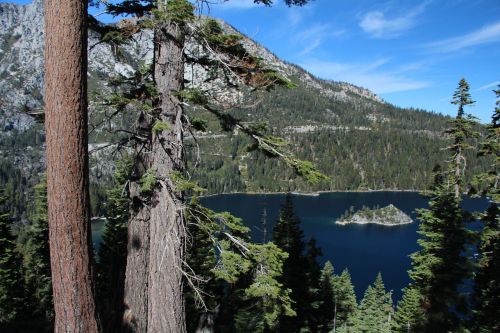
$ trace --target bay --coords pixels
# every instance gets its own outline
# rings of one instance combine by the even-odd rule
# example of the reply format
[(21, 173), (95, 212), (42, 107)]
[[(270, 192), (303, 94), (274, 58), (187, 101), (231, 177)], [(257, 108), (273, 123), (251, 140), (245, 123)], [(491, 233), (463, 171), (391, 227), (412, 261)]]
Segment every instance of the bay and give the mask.
[[(410, 267), (409, 255), (417, 250), (418, 226), (416, 209), (427, 207), (428, 198), (415, 192), (382, 192), (340, 192), (322, 193), (316, 196), (308, 195), (293, 195), (296, 214), (300, 218), (306, 241), (313, 236), (316, 240), (318, 246), (322, 248), (323, 256), (319, 259), (322, 266), (328, 259), (334, 264), (336, 274), (340, 274), (346, 268), (350, 271), (358, 300), (360, 300), (365, 290), (374, 280), (377, 273), (381, 272), (387, 289), (393, 291), (393, 298), (395, 302), (401, 298), (401, 291), (409, 282), (407, 271)], [(272, 237), (272, 229), (278, 218), (280, 206), (284, 202), (285, 194), (225, 194), (201, 198), (202, 203), (217, 212), (227, 211), (244, 220), (245, 224), (251, 228), (252, 239), (260, 243), (263, 239), (262, 217), (265, 209), (267, 216), (267, 238)], [(342, 226), (334, 223), (352, 205), (356, 211), (364, 206), (373, 207), (378, 206), (382, 207), (392, 204), (410, 216), (415, 222), (411, 224), (390, 227), (379, 225), (352, 225)], [(485, 209), (488, 203), (485, 199), (464, 198), (463, 206), (470, 211), (480, 211)]]

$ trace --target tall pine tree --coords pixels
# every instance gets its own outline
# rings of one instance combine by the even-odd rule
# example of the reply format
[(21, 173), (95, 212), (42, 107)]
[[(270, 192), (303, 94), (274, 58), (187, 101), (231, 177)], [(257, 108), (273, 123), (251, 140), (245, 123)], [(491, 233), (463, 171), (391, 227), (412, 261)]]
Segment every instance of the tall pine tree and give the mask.
[(358, 307), (354, 290), (348, 270), (346, 269), (339, 275), (334, 274), (334, 269), (331, 263), (327, 260), (322, 271), (319, 284), (320, 288), (318, 297), (319, 303), (319, 308), (315, 314), (321, 324), (319, 328), (321, 332), (329, 332), (333, 329), (338, 332), (348, 332), (354, 330), (358, 317)]
[(280, 331), (285, 332), (298, 332), (300, 328), (305, 322), (304, 314), (307, 306), (306, 301), (308, 292), (306, 268), (306, 260), (304, 255), (305, 249), (305, 245), (303, 239), (303, 232), (300, 226), (300, 221), (295, 214), (292, 195), (288, 193), (281, 208), (278, 221), (273, 230), (273, 242), (282, 250), (289, 254), (283, 265), (283, 275), (279, 280), (286, 288), (290, 288), (292, 292), (291, 297), (294, 302), (293, 307), (298, 316), (293, 317), (280, 317), (279, 324)]
[(336, 309), (335, 326), (337, 328), (342, 332), (348, 332), (352, 330), (358, 319), (358, 306), (350, 274), (347, 268), (342, 271), (341, 275), (335, 275), (333, 280), (334, 288), (334, 300)]
[(303, 239), (303, 232), (300, 226), (300, 221), (294, 211), (292, 194), (288, 193), (280, 211), (280, 215), (278, 221), (273, 230), (273, 242), (282, 250), (289, 254), (283, 265), (283, 274), (280, 278), (280, 282), (287, 288), (291, 289), (291, 296), (294, 303), (293, 308), (297, 315), (296, 317), (281, 316), (279, 320), (279, 330), (282, 332), (297, 332), (302, 329), (306, 329), (314, 331), (318, 330), (317, 311), (316, 311), (319, 306), (317, 300), (319, 288), (320, 269), (317, 263), (316, 258), (321, 254), (321, 250), (315, 245), (315, 241), (312, 238), (307, 244), (307, 249)]
[(493, 163), (488, 173), (479, 176), (481, 182), (485, 184), (486, 188), (483, 194), (489, 197), (492, 201), (490, 206), (483, 215), (482, 220), (484, 224), (481, 234), (478, 250), (479, 259), (474, 279), (475, 284), (473, 300), (473, 314), (470, 323), (471, 330), (475, 332), (487, 333), (500, 331), (500, 209), (498, 206), (500, 203), (499, 175), (498, 171), (500, 163), (500, 86), (495, 91), (497, 98), (496, 107), (493, 114), (491, 123), (488, 127), (488, 133), (486, 139), (482, 144), (479, 154), (481, 156), (493, 156)]
[(322, 269), (319, 284), (319, 288), (318, 298), (320, 305), (316, 315), (321, 323), (320, 332), (330, 332), (333, 328), (334, 324), (334, 320), (336, 313), (336, 306), (334, 298), (334, 285), (333, 281), (334, 277), (334, 268), (330, 261), (327, 261)]
[(356, 328), (356, 332), (371, 333), (389, 333), (391, 330), (391, 322), (393, 313), (391, 292), (386, 292), (384, 284), (382, 279), (382, 275), (379, 273), (376, 278), (374, 283), (367, 288), (359, 307), (359, 317)]
[[(464, 107), (473, 103), (470, 97), (469, 86), (463, 78), (459, 84), (452, 103), (458, 105), (457, 117), (451, 122), (451, 126), (446, 132), (452, 137), (452, 143), (447, 149), (450, 153), (447, 171), (434, 187), (428, 209), (419, 209), (419, 218), (421, 222), (418, 233), (421, 237), (418, 241), (421, 249), (412, 255), (412, 269), (408, 272), (413, 282), (411, 287), (405, 289), (405, 294), (402, 298), (414, 302), (420, 300), (420, 308), (414, 308), (414, 314), (405, 313), (404, 317), (411, 321), (420, 323), (423, 332), (456, 331), (460, 329), (460, 317), (458, 313), (465, 311), (465, 301), (458, 288), (469, 275), (470, 271), (470, 262), (464, 254), (471, 233), (466, 228), (466, 222), (470, 220), (470, 215), (460, 207), (463, 188), (463, 180), (465, 169), (465, 162), (464, 151), (471, 147), (466, 141), (476, 135), (473, 130), (474, 122), (470, 117), (465, 115)], [(411, 305), (405, 304), (404, 308), (407, 313)], [(403, 314), (399, 314), (397, 318), (402, 318)]]
[(107, 319), (102, 323), (104, 332), (120, 332), (122, 328), (121, 323), (124, 306), (123, 302), (124, 292), (125, 271), (127, 252), (127, 227), (129, 203), (127, 189), (127, 184), (129, 179), (133, 161), (127, 154), (116, 163), (116, 168), (114, 174), (114, 180), (115, 184), (113, 188), (107, 191), (106, 214), (106, 220), (102, 237), (102, 241), (98, 253), (97, 276), (97, 293), (99, 300), (98, 307), (100, 311), (101, 317)]
[[(128, 307), (124, 319), (132, 330), (185, 332), (185, 323), (183, 298), (184, 242), (187, 236), (183, 218), (184, 199), (181, 191), (175, 191), (174, 175), (184, 170), (184, 132), (189, 128), (189, 120), (183, 109), (184, 105), (196, 105), (213, 113), (231, 130), (238, 128), (251, 137), (260, 149), (281, 158), (301, 174), (308, 175), (311, 180), (317, 181), (323, 177), (310, 164), (303, 162), (283, 151), (283, 141), (256, 134), (256, 130), (246, 127), (226, 111), (207, 101), (215, 100), (198, 89), (184, 89), (184, 61), (198, 61), (205, 66), (222, 70), (226, 76), (223, 81), (235, 85), (249, 85), (257, 89), (269, 89), (276, 84), (290, 85), (289, 81), (279, 77), (276, 73), (263, 68), (260, 60), (248, 54), (240, 42), (240, 37), (233, 35), (225, 35), (215, 20), (196, 20), (192, 2), (184, 0), (154, 1), (150, 0), (128, 0), (116, 2), (105, 2), (108, 12), (114, 15), (133, 15), (140, 18), (121, 31), (112, 31), (115, 37), (122, 38), (129, 32), (148, 28), (153, 31), (154, 49), (152, 71), (148, 75), (153, 81), (147, 82), (145, 91), (131, 95), (135, 101), (138, 96), (147, 96), (140, 103), (136, 132), (140, 132), (140, 140), (135, 142), (136, 164), (129, 192), (132, 203), (130, 211), (125, 301)], [(184, 46), (189, 37), (199, 38), (203, 55), (198, 56)], [(308, 0), (285, 0), (286, 5), (304, 5)], [(255, 0), (256, 3), (273, 4), (273, 0)], [(204, 5), (205, 1), (196, 2)], [(168, 268), (161, 270), (159, 266)]]
[(402, 299), (398, 303), (396, 312), (392, 323), (393, 331), (402, 333), (421, 332), (423, 329), (422, 325), (425, 323), (424, 311), (422, 307), (422, 298), (419, 290), (411, 285), (404, 288)]

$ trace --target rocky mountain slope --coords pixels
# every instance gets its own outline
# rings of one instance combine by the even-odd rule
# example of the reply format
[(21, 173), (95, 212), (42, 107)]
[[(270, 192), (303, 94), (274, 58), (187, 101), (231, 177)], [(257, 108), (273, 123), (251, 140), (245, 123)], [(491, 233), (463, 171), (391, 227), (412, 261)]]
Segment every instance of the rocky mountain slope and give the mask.
[[(26, 109), (41, 108), (43, 88), (43, 0), (35, 0), (29, 5), (19, 5), (8, 3), (0, 3), (0, 98), (2, 109), (7, 118), (2, 118), (2, 125), (10, 125), (24, 130), (31, 125), (31, 119), (21, 112)], [(152, 34), (148, 32), (138, 34), (132, 43), (116, 49), (107, 45), (98, 43), (97, 35), (91, 31), (89, 35), (89, 78), (105, 86), (105, 79), (118, 74), (130, 75), (137, 68), (137, 64), (142, 61), (150, 62), (152, 57)], [(357, 98), (363, 97), (378, 102), (382, 102), (380, 98), (368, 90), (345, 83), (320, 81), (296, 66), (285, 63), (269, 51), (246, 37), (244, 43), (249, 52), (260, 57), (272, 67), (289, 76), (295, 75), (308, 88), (317, 89), (322, 95), (341, 101), (353, 101)], [(186, 67), (186, 78), (193, 79), (193, 73), (198, 71)], [(238, 33), (226, 23), (224, 28), (230, 33)]]
[[(209, 131), (198, 135), (202, 154), (201, 162), (193, 173), (200, 183), (212, 192), (351, 189), (425, 189), (430, 177), (430, 168), (436, 163), (443, 160), (443, 153), (438, 149), (445, 145), (441, 134), (446, 125), (446, 117), (418, 110), (405, 110), (390, 105), (368, 90), (347, 83), (321, 80), (295, 65), (284, 62), (265, 48), (245, 36), (244, 43), (249, 52), (258, 55), (270, 66), (294, 81), (298, 88), (289, 90), (279, 89), (260, 97), (255, 105), (235, 108), (234, 113), (244, 121), (250, 123), (268, 123), (270, 133), (286, 137), (290, 142), (290, 149), (301, 157), (314, 161), (322, 171), (331, 176), (333, 180), (314, 186), (306, 184), (278, 161), (265, 159), (261, 154), (247, 151), (248, 140), (236, 132), (222, 133), (211, 115), (199, 115), (209, 123)], [(43, 133), (40, 126), (27, 114), (42, 108), (43, 82), (43, 0), (34, 0), (31, 5), (0, 4), (0, 129), (0, 147), (6, 160), (29, 175), (43, 172)], [(150, 62), (152, 57), (152, 33), (147, 31), (137, 35), (133, 42), (123, 46), (115, 47), (99, 42), (96, 34), (91, 31), (89, 35), (89, 88), (92, 149), (113, 141), (113, 136), (95, 124), (102, 124), (103, 111), (95, 94), (113, 91), (108, 80), (119, 75), (130, 75), (142, 64)], [(94, 176), (98, 179), (100, 173), (108, 174), (112, 163), (107, 163), (108, 157), (104, 155), (94, 155)], [(203, 69), (186, 65), (185, 78), (195, 84), (203, 80)], [(134, 119), (134, 113), (115, 118), (113, 126), (130, 126)], [(236, 33), (229, 25), (223, 24), (226, 31)]]

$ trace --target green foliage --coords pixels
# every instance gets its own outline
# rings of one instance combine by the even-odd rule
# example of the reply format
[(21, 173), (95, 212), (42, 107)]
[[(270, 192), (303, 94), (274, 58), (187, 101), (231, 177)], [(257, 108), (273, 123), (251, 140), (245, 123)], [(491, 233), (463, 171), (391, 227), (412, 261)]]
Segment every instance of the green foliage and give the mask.
[(33, 315), (42, 315), (47, 322), (51, 322), (53, 318), (52, 288), (50, 258), (49, 241), (49, 234), (47, 210), (47, 186), (45, 176), (35, 187), (35, 212), (32, 218), (32, 223), (28, 230), (27, 234), (28, 240), (23, 246), (23, 256), (24, 278), (27, 288), (32, 296), (33, 306), (32, 304)]
[(115, 28), (107, 31), (102, 35), (101, 40), (102, 42), (107, 43), (112, 43), (118, 45), (122, 45), (127, 43), (130, 42), (130, 35), (125, 33), (120, 29)]
[[(205, 229), (204, 225), (209, 223), (213, 212), (210, 210), (200, 205), (196, 198), (189, 205), (188, 213), (186, 219), (189, 237), (187, 241), (186, 262), (196, 275), (201, 279), (202, 283), (195, 283), (185, 280), (186, 287), (184, 291), (185, 301), (187, 332), (196, 332), (201, 318), (215, 315), (222, 302), (229, 302), (224, 292), (222, 283), (214, 277), (212, 269), (216, 266), (218, 258), (216, 247)], [(195, 288), (201, 289), (206, 296), (200, 299), (200, 295), (196, 292)]]
[(251, 262), (242, 255), (238, 253), (230, 251), (232, 243), (229, 241), (223, 241), (225, 240), (219, 242), (220, 257), (217, 266), (212, 270), (216, 278), (221, 279), (230, 283), (234, 283), (237, 281), (241, 274), (247, 273), (251, 266)]
[(474, 278), (475, 283), (473, 301), (473, 314), (469, 324), (471, 332), (492, 333), (500, 330), (500, 323), (497, 318), (500, 316), (500, 210), (495, 202), (486, 210), (482, 218), (484, 225), (481, 235), (478, 249), (479, 259), (476, 272)]
[(277, 72), (278, 71), (272, 70), (266, 70), (264, 73), (266, 79), (272, 83), (272, 85), (282, 86), (289, 89), (292, 89), (297, 87), (297, 85), (287, 78)]
[(321, 276), (319, 282), (319, 288), (320, 288), (318, 297), (320, 304), (317, 315), (319, 320), (321, 324), (321, 332), (329, 332), (333, 329), (336, 312), (336, 300), (334, 294), (334, 270), (333, 266), (330, 261), (327, 261), (324, 266), (321, 272)]
[(296, 170), (297, 174), (303, 177), (310, 183), (314, 185), (320, 183), (320, 182), (329, 180), (329, 177), (318, 171), (312, 162), (298, 159), (284, 148), (290, 143), (280, 137), (270, 136), (265, 136), (256, 138), (258, 146), (263, 152), (275, 157), (281, 157), (288, 165)]
[[(266, 158), (272, 154), (255, 145), (255, 141), (243, 133), (224, 135), (220, 133), (218, 117), (207, 113), (187, 111), (192, 117), (202, 118), (207, 124), (207, 131), (214, 135), (200, 136), (197, 141), (202, 152), (201, 161), (192, 176), (211, 193), (246, 191), (253, 192), (341, 190), (363, 190), (398, 189), (427, 190), (432, 183), (431, 173), (433, 166), (449, 159), (448, 152), (440, 148), (449, 145), (447, 137), (442, 134), (448, 125), (446, 117), (417, 110), (400, 109), (394, 106), (363, 100), (352, 103), (331, 100), (301, 84), (295, 90), (279, 89), (255, 98), (258, 106), (231, 110), (232, 114), (249, 128), (266, 123), (272, 125), (265, 129), (258, 129), (254, 132), (285, 139), (290, 144), (279, 148), (293, 154), (296, 158), (313, 162), (319, 170), (330, 178), (314, 184), (309, 183), (284, 161), (279, 158)], [(477, 159), (473, 151), (467, 148), (464, 155), (467, 160), (467, 168), (472, 172), (464, 174), (464, 183), (470, 182), (473, 173), (483, 172), (490, 169), (492, 158)], [(368, 118), (371, 114), (382, 115), (387, 121), (375, 123)], [(196, 149), (187, 149), (187, 155), (190, 161), (195, 161)], [(472, 139), (465, 142), (474, 146), (476, 140)], [(333, 84), (328, 87), (336, 92), (337, 87)], [(474, 129), (484, 131), (481, 127), (474, 125)], [(249, 145), (257, 149), (247, 151)], [(227, 127), (233, 131), (235, 125)]]
[[(198, 30), (198, 38), (201, 42), (210, 52), (220, 53), (226, 63), (223, 67), (224, 75), (229, 76), (235, 76), (247, 86), (260, 90), (265, 90), (270, 91), (276, 87), (281, 86), (289, 88), (294, 88), (295, 84), (275, 70), (266, 67), (262, 59), (255, 56), (249, 53), (243, 44), (244, 37), (239, 34), (230, 34), (226, 33), (219, 23), (213, 19), (206, 19), (202, 24)], [(217, 61), (205, 58), (201, 61), (216, 66), (220, 65)]]
[(198, 89), (192, 88), (188, 88), (190, 89), (185, 89), (175, 93), (174, 95), (175, 95), (180, 98), (184, 101), (189, 102), (195, 105), (204, 105), (208, 103), (208, 99), (206, 95)]
[(371, 333), (388, 333), (391, 331), (390, 320), (392, 313), (392, 301), (391, 292), (386, 292), (385, 287), (383, 283), (381, 274), (379, 272), (374, 283), (368, 287), (360, 304), (359, 309), (359, 317), (360, 319), (356, 327), (356, 332)]
[(156, 120), (153, 125), (152, 128), (152, 133), (156, 135), (160, 134), (161, 132), (170, 130), (171, 129), (171, 125), (168, 123), (160, 120)]
[[(415, 287), (422, 296), (422, 309), (425, 309), (425, 316), (426, 322), (422, 324), (427, 329), (431, 330), (440, 329), (456, 329), (460, 319), (452, 309), (456, 307), (455, 311), (461, 308), (463, 300), (457, 288), (470, 273), (470, 264), (468, 260), (463, 254), (470, 232), (466, 229), (464, 224), (470, 217), (460, 206), (460, 201), (447, 189), (442, 189), (435, 194), (429, 203), (430, 209), (419, 210), (419, 218), (421, 222), (418, 232), (421, 236), (418, 242), (422, 249), (412, 255), (412, 268), (409, 273)], [(421, 316), (417, 313), (415, 317)]]
[(408, 333), (409, 332), (422, 332), (422, 324), (425, 323), (424, 311), (422, 308), (422, 297), (418, 289), (413, 287), (410, 285), (404, 289), (402, 299), (398, 303), (396, 312), (392, 323), (394, 332)]
[(207, 123), (205, 120), (198, 118), (192, 118), (190, 122), (191, 125), (194, 130), (204, 132), (207, 130)]
[(358, 306), (350, 274), (348, 270), (344, 269), (340, 275), (334, 275), (333, 279), (334, 295), (334, 301), (336, 302), (337, 312), (337, 317), (336, 319), (337, 327), (342, 327), (343, 329), (348, 331), (353, 329), (358, 318)]
[(498, 186), (500, 175), (499, 177), (500, 157), (500, 144), (499, 140), (500, 134), (500, 86), (495, 92), (497, 98), (495, 110), (494, 110), (491, 123), (488, 125), (486, 138), (482, 142), (478, 154), (479, 157), (493, 157), (493, 162), (487, 171), (479, 174), (475, 178), (475, 188), (481, 190), (481, 194), (489, 197), (496, 203), (500, 203), (500, 187)]
[[(421, 222), (418, 232), (421, 236), (418, 242), (421, 249), (412, 255), (412, 269), (408, 272), (413, 282), (411, 289), (413, 302), (416, 296), (420, 297), (420, 309), (414, 306), (405, 305), (405, 318), (417, 321), (424, 331), (458, 331), (461, 327), (461, 317), (457, 314), (464, 312), (465, 301), (459, 290), (460, 285), (471, 275), (471, 264), (466, 255), (466, 244), (471, 240), (472, 232), (467, 229), (465, 223), (471, 220), (471, 215), (461, 208), (461, 197), (463, 180), (464, 164), (463, 150), (469, 147), (464, 141), (474, 134), (470, 120), (465, 118), (463, 107), (472, 103), (465, 80), (461, 80), (454, 96), (454, 103), (459, 105), (456, 119), (451, 124), (451, 128), (447, 131), (451, 136), (453, 143), (448, 149), (452, 157), (448, 162), (448, 172), (443, 175), (444, 179), (437, 178), (429, 205), (429, 209), (422, 209), (418, 211)], [(408, 312), (413, 309), (413, 313)]]
[(256, 266), (254, 282), (245, 290), (246, 297), (253, 298), (259, 298), (263, 300), (262, 304), (264, 315), (264, 320), (267, 326), (273, 328), (277, 323), (276, 321), (280, 315), (287, 316), (295, 316), (296, 314), (292, 307), (290, 299), (290, 289), (286, 289), (277, 279), (282, 275), (282, 266), (283, 262), (288, 256), (285, 252), (281, 251), (275, 244), (272, 243), (262, 244), (263, 245), (255, 244), (250, 245), (249, 252)]
[(156, 185), (157, 183), (157, 179), (156, 172), (157, 171), (150, 169), (141, 177), (140, 182), (140, 189), (141, 193), (145, 195), (151, 193), (153, 189)]
[[(188, 256), (189, 263), (196, 274), (202, 274), (202, 280), (208, 281), (199, 287), (204, 291), (218, 292), (213, 297), (202, 303), (212, 305), (205, 310), (205, 314), (219, 303), (234, 303), (234, 307), (228, 310), (235, 319), (234, 325), (241, 328), (250, 326), (254, 329), (261, 329), (273, 327), (278, 316), (291, 316), (295, 314), (291, 306), (290, 291), (279, 282), (282, 272), (283, 261), (289, 256), (272, 243), (260, 244), (251, 243), (249, 239), (249, 228), (243, 225), (242, 221), (228, 213), (216, 213), (200, 205), (197, 199), (193, 198), (186, 212), (188, 224), (196, 240), (200, 242), (201, 248), (197, 247), (198, 243), (191, 247)], [(204, 312), (195, 309), (196, 293), (190, 292), (188, 296), (188, 312), (200, 315)], [(230, 284), (225, 289), (238, 286), (235, 290), (225, 295), (213, 280), (218, 280)], [(242, 321), (248, 316), (258, 318), (258, 322)], [(193, 280), (188, 285), (193, 286)]]
[(497, 98), (497, 104), (492, 117), (492, 122), (488, 127), (488, 134), (479, 151), (479, 156), (494, 156), (494, 162), (491, 166), (488, 173), (480, 174), (477, 178), (481, 180), (486, 185), (483, 194), (489, 196), (492, 202), (490, 206), (482, 215), (481, 219), (484, 225), (481, 231), (478, 246), (478, 256), (477, 269), (474, 276), (474, 294), (472, 300), (472, 317), (469, 323), (469, 327), (472, 331), (486, 333), (495, 332), (500, 330), (500, 322), (492, 318), (500, 318), (500, 210), (498, 206), (500, 198), (500, 192), (498, 188), (498, 173), (500, 150), (498, 141), (500, 133), (499, 127), (500, 113), (500, 89), (495, 91)]
[(170, 0), (166, 3), (166, 7), (163, 12), (167, 19), (175, 23), (180, 24), (184, 24), (194, 20), (194, 7), (189, 1), (185, 0)]
[(103, 323), (106, 332), (118, 332), (121, 326), (122, 314), (125, 309), (123, 304), (125, 275), (127, 252), (127, 236), (129, 200), (128, 196), (127, 185), (133, 166), (133, 160), (130, 156), (126, 155), (117, 161), (114, 176), (114, 187), (107, 191), (106, 214), (106, 220), (100, 246), (98, 250), (98, 255), (96, 288), (99, 301), (97, 304), (102, 318), (107, 318)]
[(0, 223), (0, 324), (8, 323), (16, 319), (22, 314), (24, 298), (23, 292), (25, 287), (22, 282), (22, 277), (20, 272), (21, 262), (19, 254), (16, 251), (15, 237), (11, 234), (10, 225), (11, 224), (8, 212), (4, 211), (5, 198), (3, 198), (3, 190), (0, 194)]
[(206, 191), (205, 189), (199, 186), (196, 182), (190, 181), (184, 178), (184, 177), (180, 171), (172, 171), (169, 176), (174, 185), (176, 190), (182, 192), (187, 192), (185, 191), (193, 192), (198, 194)]
[(273, 230), (273, 241), (280, 249), (288, 254), (288, 258), (284, 261), (283, 268), (283, 275), (279, 278), (279, 282), (286, 288), (292, 290), (290, 295), (294, 303), (291, 308), (297, 313), (297, 317), (280, 316), (278, 324), (280, 331), (294, 332), (298, 331), (302, 328), (316, 330), (318, 325), (316, 318), (316, 310), (320, 305), (318, 301), (320, 271), (316, 259), (322, 252), (315, 245), (315, 241), (311, 240), (307, 245), (307, 252), (303, 239), (303, 232), (300, 226), (300, 221), (294, 213), (293, 202), (291, 194), (288, 194), (280, 211), (279, 218)]
[(451, 103), (459, 106), (457, 116), (458, 119), (463, 118), (465, 115), (464, 110), (464, 106), (470, 105), (475, 103), (476, 102), (472, 100), (469, 90), (469, 85), (463, 77), (459, 82), (459, 85), (453, 96)]

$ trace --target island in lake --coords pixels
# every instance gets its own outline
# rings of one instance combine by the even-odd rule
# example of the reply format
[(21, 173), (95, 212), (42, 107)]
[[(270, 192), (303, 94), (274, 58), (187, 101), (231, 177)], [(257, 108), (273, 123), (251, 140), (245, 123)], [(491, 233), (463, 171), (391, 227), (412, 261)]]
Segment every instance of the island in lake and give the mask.
[(412, 223), (414, 221), (409, 216), (395, 206), (391, 204), (382, 208), (376, 207), (371, 209), (365, 206), (360, 210), (355, 213), (353, 207), (346, 211), (335, 223), (341, 225), (353, 224), (377, 224), (387, 226), (395, 226)]

